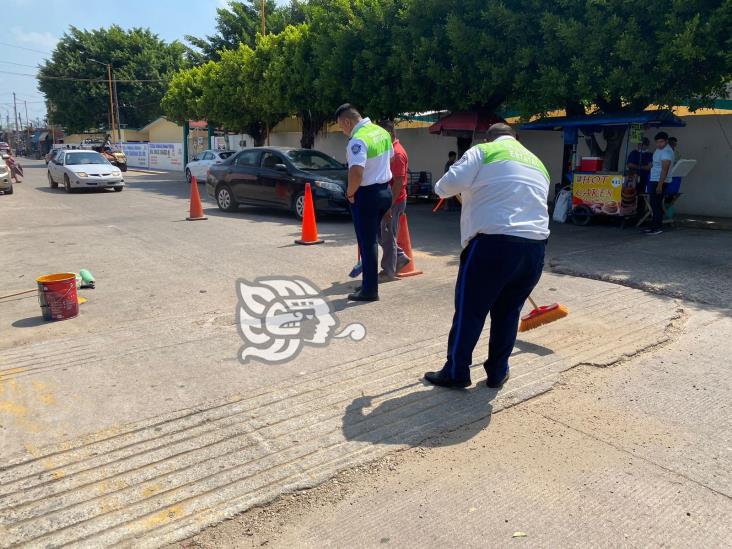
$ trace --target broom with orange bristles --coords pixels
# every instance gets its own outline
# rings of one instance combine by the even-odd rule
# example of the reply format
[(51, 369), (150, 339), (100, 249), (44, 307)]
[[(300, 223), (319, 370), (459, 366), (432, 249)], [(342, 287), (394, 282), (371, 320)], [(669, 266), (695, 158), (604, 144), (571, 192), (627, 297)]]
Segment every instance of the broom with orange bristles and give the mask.
[(529, 295), (528, 299), (534, 309), (528, 314), (522, 317), (519, 328), (519, 332), (523, 332), (537, 328), (541, 326), (565, 317), (569, 314), (568, 308), (566, 306), (556, 303), (546, 306), (538, 306)]
[[(568, 308), (566, 306), (556, 303), (546, 306), (538, 306), (529, 295), (528, 299), (534, 309), (528, 314), (522, 317), (518, 331), (523, 332), (537, 328), (541, 326), (565, 317), (569, 314)], [(446, 199), (440, 198), (437, 204), (432, 211), (437, 212), (441, 207)], [(455, 196), (462, 205), (461, 197), (459, 194)]]

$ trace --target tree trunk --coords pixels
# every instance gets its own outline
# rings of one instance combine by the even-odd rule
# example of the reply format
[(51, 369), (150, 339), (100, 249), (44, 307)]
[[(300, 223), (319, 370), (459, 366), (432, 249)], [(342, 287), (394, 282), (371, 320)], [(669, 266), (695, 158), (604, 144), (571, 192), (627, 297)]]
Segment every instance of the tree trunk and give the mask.
[(314, 148), (317, 133), (321, 130), (326, 120), (326, 117), (316, 112), (314, 112), (308, 109), (301, 112), (300, 116), (302, 124), (302, 131), (300, 143), (302, 148), (306, 149), (310, 149)]
[(624, 125), (619, 127), (608, 127), (603, 130), (603, 135), (607, 143), (603, 156), (603, 166), (606, 171), (618, 171), (619, 163), (619, 158), (622, 148), (627, 128)]
[(254, 147), (260, 147), (266, 145), (267, 135), (267, 131), (265, 123), (260, 121), (251, 124), (246, 128), (246, 132), (251, 136), (254, 142)]
[(627, 128), (624, 126), (615, 126), (603, 128), (603, 136), (606, 142), (605, 149), (601, 147), (594, 133), (585, 137), (586, 142), (590, 150), (590, 155), (603, 159), (603, 169), (606, 171), (618, 171), (619, 163), (619, 158)]

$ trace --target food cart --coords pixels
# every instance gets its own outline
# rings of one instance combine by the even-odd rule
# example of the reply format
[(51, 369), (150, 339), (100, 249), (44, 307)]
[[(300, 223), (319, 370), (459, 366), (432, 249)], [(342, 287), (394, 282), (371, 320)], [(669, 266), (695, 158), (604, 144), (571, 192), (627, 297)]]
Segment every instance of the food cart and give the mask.
[[(636, 215), (638, 207), (638, 197), (636, 189), (636, 175), (628, 172), (625, 164), (632, 146), (637, 146), (641, 139), (644, 131), (650, 128), (669, 127), (682, 127), (686, 124), (669, 110), (656, 110), (637, 113), (628, 113), (608, 115), (592, 115), (546, 118), (522, 125), (521, 130), (562, 130), (566, 160), (563, 165), (562, 180), (557, 189), (569, 188), (571, 193), (571, 209), (570, 213), (573, 223), (586, 226), (594, 216), (608, 216), (622, 218), (624, 226), (625, 219)], [(602, 159), (595, 157), (578, 157), (577, 148), (580, 133), (586, 138), (608, 127), (625, 127), (625, 145), (621, 148), (618, 170), (609, 171), (603, 169)]]

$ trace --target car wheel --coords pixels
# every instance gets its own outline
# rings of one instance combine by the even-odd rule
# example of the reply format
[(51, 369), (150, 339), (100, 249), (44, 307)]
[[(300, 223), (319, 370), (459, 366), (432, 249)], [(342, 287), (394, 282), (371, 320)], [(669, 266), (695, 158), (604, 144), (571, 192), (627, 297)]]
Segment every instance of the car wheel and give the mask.
[(573, 224), (580, 226), (585, 226), (589, 225), (593, 216), (593, 213), (589, 206), (583, 205), (579, 205), (572, 210), (572, 220)]
[(122, 186), (115, 186), (114, 189), (115, 192), (120, 192), (125, 188)]
[(191, 171), (187, 168), (185, 172), (186, 179), (187, 183), (189, 183), (190, 184), (192, 180), (192, 176)]
[(304, 216), (304, 210), (305, 196), (304, 192), (298, 192), (293, 198), (293, 211), (296, 216), (299, 220), (302, 220)]
[(49, 170), (49, 172), (47, 172), (47, 174), (50, 188), (54, 189), (58, 188), (58, 183), (56, 183), (53, 179), (51, 174)]
[(221, 185), (216, 191), (216, 201), (218, 206), (222, 211), (231, 212), (238, 210), (238, 205), (233, 196), (231, 189), (225, 185)]
[(122, 172), (126, 172), (128, 169), (128, 165), (125, 163), (123, 163), (118, 166)]
[(68, 175), (64, 175), (64, 186), (65, 190), (67, 193), (71, 193), (72, 191), (71, 185), (69, 180)]
[(9, 189), (5, 191), (5, 194), (13, 194), (14, 192), (14, 190), (12, 184), (11, 185)]

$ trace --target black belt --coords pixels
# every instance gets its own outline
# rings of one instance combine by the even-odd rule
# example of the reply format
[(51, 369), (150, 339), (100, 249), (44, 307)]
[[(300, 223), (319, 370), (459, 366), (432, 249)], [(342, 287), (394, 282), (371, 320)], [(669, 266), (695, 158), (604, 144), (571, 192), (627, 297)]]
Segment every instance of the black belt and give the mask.
[(534, 243), (537, 244), (547, 244), (548, 239), (531, 239), (512, 235), (496, 234), (490, 234), (478, 233), (474, 238), (479, 240), (508, 242), (528, 244)]

